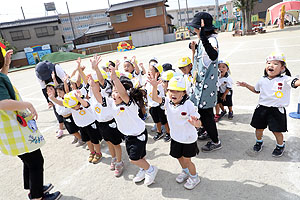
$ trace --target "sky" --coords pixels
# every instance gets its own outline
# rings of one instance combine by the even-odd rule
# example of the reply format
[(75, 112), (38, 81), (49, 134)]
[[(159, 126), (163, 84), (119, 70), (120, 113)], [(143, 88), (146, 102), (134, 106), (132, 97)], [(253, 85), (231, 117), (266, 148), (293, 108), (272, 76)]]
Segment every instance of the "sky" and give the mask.
[[(7, 0), (0, 8), (0, 22), (5, 22), (17, 20), (19, 19), (23, 19), (21, 8), (22, 7), (24, 12), (25, 18), (29, 18), (40, 17), (46, 16), (46, 12), (44, 7), (44, 3), (54, 2), (58, 13), (63, 14), (67, 13), (66, 1), (62, 0)], [(81, 0), (82, 1), (76, 0), (67, 0), (70, 12), (76, 12), (92, 10), (108, 8), (108, 1), (112, 4), (115, 4), (127, 1), (129, 0)], [(188, 7), (193, 7), (205, 5), (210, 5), (215, 4), (215, 0), (187, 0)], [(168, 0), (169, 9), (178, 9), (178, 0)], [(179, 0), (181, 8), (186, 8), (186, 0)], [(219, 0), (219, 4), (227, 2), (225, 0)], [(52, 15), (56, 14), (52, 11), (47, 14)]]

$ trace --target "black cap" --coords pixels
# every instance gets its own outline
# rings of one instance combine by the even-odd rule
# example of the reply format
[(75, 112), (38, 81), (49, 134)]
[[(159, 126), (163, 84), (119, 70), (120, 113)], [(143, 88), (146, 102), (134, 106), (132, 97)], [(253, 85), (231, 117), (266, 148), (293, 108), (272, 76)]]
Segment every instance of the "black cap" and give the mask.
[(43, 62), (39, 62), (36, 66), (35, 68), (36, 74), (36, 75), (39, 79), (43, 81), (47, 80), (51, 78), (51, 75), (54, 70), (54, 66), (56, 66), (52, 63), (47, 61), (41, 61)]
[(173, 70), (172, 69), (172, 65), (170, 63), (166, 63), (162, 65), (163, 69), (163, 71)]
[(201, 19), (205, 20), (204, 21), (204, 30), (207, 31), (211, 31), (217, 29), (213, 26), (212, 21), (213, 23), (213, 19), (212, 17), (209, 13), (205, 12), (200, 12), (196, 14), (193, 19), (191, 23), (187, 23), (187, 25), (195, 28), (200, 29), (201, 27)]

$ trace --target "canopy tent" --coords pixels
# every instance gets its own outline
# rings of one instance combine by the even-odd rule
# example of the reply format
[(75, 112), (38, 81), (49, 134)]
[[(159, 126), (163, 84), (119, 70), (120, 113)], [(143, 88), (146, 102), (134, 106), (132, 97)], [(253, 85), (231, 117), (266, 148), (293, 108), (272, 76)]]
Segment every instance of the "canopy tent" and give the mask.
[(280, 14), (280, 10), (283, 5), (285, 5), (285, 9), (286, 13), (291, 15), (297, 20), (298, 20), (300, 8), (300, 1), (289, 1), (285, 2), (281, 2), (274, 5), (269, 8), (268, 7), (266, 18), (266, 23), (267, 25), (270, 21), (272, 25), (278, 19)]

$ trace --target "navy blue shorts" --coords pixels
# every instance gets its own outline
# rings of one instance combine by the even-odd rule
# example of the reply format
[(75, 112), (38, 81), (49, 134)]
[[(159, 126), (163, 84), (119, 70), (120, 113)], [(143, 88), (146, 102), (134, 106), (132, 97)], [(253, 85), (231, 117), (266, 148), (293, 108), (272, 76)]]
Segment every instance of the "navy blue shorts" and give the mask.
[(145, 157), (146, 155), (146, 145), (148, 138), (148, 134), (146, 128), (145, 131), (139, 135), (137, 136), (126, 136), (125, 134), (125, 143), (127, 152), (130, 159), (131, 160), (136, 161), (141, 159)]

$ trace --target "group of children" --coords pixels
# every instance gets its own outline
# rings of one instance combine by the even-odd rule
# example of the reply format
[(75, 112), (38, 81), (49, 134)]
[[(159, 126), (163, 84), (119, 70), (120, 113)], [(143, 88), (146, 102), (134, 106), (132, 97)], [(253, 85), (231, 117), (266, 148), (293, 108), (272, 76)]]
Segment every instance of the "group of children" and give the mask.
[[(146, 107), (149, 106), (149, 112), (156, 126), (157, 132), (153, 139), (157, 140), (164, 138), (165, 142), (171, 141), (170, 148), (170, 155), (178, 160), (182, 170), (175, 180), (179, 183), (185, 182), (184, 187), (192, 190), (200, 181), (196, 168), (191, 159), (199, 153), (197, 142), (198, 135), (197, 130), (201, 125), (200, 116), (195, 106), (189, 98), (194, 88), (194, 80), (192, 74), (192, 60), (188, 57), (184, 57), (179, 60), (178, 67), (182, 73), (176, 72), (170, 64), (159, 65), (156, 58), (151, 59), (149, 63), (146, 84), (143, 78), (146, 72), (142, 64), (138, 65), (135, 56), (130, 60), (125, 58), (123, 64), (123, 71), (119, 70), (120, 62), (109, 61), (106, 66), (99, 69), (100, 57), (96, 55), (90, 61), (94, 74), (85, 75), (80, 58), (77, 61), (78, 65), (76, 69), (80, 75), (76, 78), (72, 77), (61, 84), (57, 84), (53, 75), (54, 82), (47, 85), (47, 91), (49, 98), (54, 104), (58, 113), (63, 116), (66, 129), (82, 143), (86, 143), (90, 152), (88, 161), (95, 164), (101, 160), (102, 156), (99, 142), (103, 139), (106, 141), (112, 158), (110, 166), (116, 177), (121, 176), (124, 169), (124, 163), (122, 159), (122, 150), (120, 144), (125, 141), (126, 150), (132, 164), (138, 166), (139, 170), (133, 181), (140, 182), (144, 180), (145, 186), (153, 183), (158, 171), (157, 167), (152, 165), (145, 159), (148, 136), (144, 121), (146, 117)], [(274, 54), (267, 58), (267, 65), (264, 78), (254, 87), (242, 82), (237, 82), (238, 85), (260, 94), (259, 106), (255, 111), (251, 124), (256, 130), (257, 141), (252, 150), (257, 152), (261, 151), (263, 144), (262, 137), (264, 129), (268, 126), (275, 136), (277, 144), (272, 156), (282, 156), (284, 149), (284, 144), (282, 132), (286, 131), (286, 119), (285, 108), (289, 102), (289, 88), (300, 86), (300, 82), (297, 78), (292, 79), (286, 66), (285, 57), (280, 54)], [(228, 118), (233, 119), (232, 100), (232, 90), (233, 82), (230, 76), (229, 63), (221, 60), (218, 63), (219, 72), (218, 89), (215, 122), (226, 114), (225, 105), (229, 108)], [(165, 134), (161, 131), (164, 125)], [(274, 88), (278, 91), (273, 95)]]

